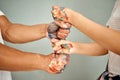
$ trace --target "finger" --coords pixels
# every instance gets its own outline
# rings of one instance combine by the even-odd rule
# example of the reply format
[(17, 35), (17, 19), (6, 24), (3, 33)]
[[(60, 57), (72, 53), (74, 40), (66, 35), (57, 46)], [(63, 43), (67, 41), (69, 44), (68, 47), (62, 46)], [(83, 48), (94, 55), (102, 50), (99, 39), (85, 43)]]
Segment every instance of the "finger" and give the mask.
[(68, 35), (70, 32), (70, 30), (68, 29), (60, 28), (57, 33), (57, 37), (61, 39), (65, 39)]
[(65, 40), (61, 40), (57, 42), (54, 44), (57, 46), (59, 46), (66, 43), (66, 41)]
[(59, 27), (64, 28), (70, 28), (71, 26), (71, 24), (67, 23), (64, 22), (59, 20), (56, 20), (54, 21)]
[(49, 40), (53, 43), (59, 42), (58, 41), (60, 40), (53, 38)]
[(57, 46), (53, 47), (53, 50), (57, 52), (58, 51), (62, 49), (62, 47), (60, 46)]
[(60, 10), (59, 7), (60, 6), (52, 6), (52, 11), (56, 11), (54, 13), (59, 10)]
[(69, 49), (62, 48), (59, 50), (57, 50), (57, 53), (60, 53), (69, 54), (70, 50), (69, 52)]
[(55, 43), (56, 46), (61, 46), (63, 48), (67, 48), (68, 49), (69, 48), (73, 48), (73, 43), (69, 41), (63, 40), (61, 40)]
[(57, 26), (62, 27), (63, 26), (63, 22), (62, 22), (58, 20), (53, 21), (55, 22)]
[(67, 28), (71, 28), (73, 26), (69, 23), (64, 23), (69, 27)]
[(61, 7), (59, 6), (54, 5), (53, 4), (52, 9), (59, 9)]
[(52, 15), (54, 19), (60, 19), (61, 17), (61, 11), (60, 6), (53, 6), (52, 9)]
[(62, 28), (68, 28), (68, 26), (63, 22), (61, 22)]
[(57, 31), (65, 34), (69, 34), (70, 32), (70, 28), (65, 29), (67, 28), (61, 28)]
[(54, 38), (50, 39), (50, 40), (52, 44), (52, 47), (54, 47), (56, 42), (58, 42), (60, 40)]
[(62, 39), (61, 41), (59, 41), (55, 43), (54, 44), (53, 50), (54, 48), (54, 50), (58, 50), (61, 49), (57, 47), (61, 47), (61, 46), (63, 43)]
[(56, 66), (53, 66), (49, 68), (52, 72), (56, 73), (59, 72), (55, 67)]
[(67, 34), (63, 34), (65, 33), (58, 32), (57, 35), (58, 38), (60, 39), (64, 39), (69, 35)]

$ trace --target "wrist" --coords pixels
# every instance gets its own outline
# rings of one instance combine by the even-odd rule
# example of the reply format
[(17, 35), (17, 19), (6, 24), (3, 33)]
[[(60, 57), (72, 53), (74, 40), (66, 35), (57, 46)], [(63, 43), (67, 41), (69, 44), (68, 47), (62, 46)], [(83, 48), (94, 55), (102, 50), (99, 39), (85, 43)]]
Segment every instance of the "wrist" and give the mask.
[(44, 70), (43, 65), (44, 65), (43, 60), (44, 62), (44, 57), (45, 55), (34, 53), (28, 53), (28, 56), (26, 57), (26, 61), (22, 62), (27, 65), (25, 66), (27, 67), (31, 70)]
[(48, 55), (44, 55), (40, 54), (38, 56), (38, 60), (37, 69), (45, 71), (50, 73), (54, 73), (49, 69), (49, 65), (52, 59), (53, 59), (53, 55), (52, 54)]
[(40, 70), (44, 70), (45, 72), (46, 68), (46, 63), (47, 61), (45, 57), (47, 56), (41, 54), (37, 54), (36, 61), (37, 59), (36, 64), (36, 69)]
[(48, 24), (44, 24), (40, 30), (41, 31), (43, 31), (42, 35), (44, 37), (42, 38), (47, 37), (48, 31), (47, 32)]
[(69, 50), (69, 54), (74, 54), (75, 52), (75, 43), (73, 42), (68, 41), (70, 42), (64, 44), (68, 44), (70, 49)]
[(77, 42), (72, 42), (72, 46), (73, 46), (70, 50), (70, 54), (76, 54), (79, 49), (77, 49), (77, 45), (80, 43)]
[(46, 24), (45, 27), (45, 37), (48, 37), (48, 24)]
[(34, 67), (35, 70), (41, 70), (42, 69), (40, 65), (41, 65), (40, 58), (42, 61), (42, 56), (41, 58), (39, 54), (35, 54), (34, 52), (34, 57), (31, 62)]
[(68, 22), (71, 23), (71, 19), (72, 21), (71, 17), (72, 19), (71, 10), (67, 8), (66, 7), (63, 11), (65, 12), (68, 18)]

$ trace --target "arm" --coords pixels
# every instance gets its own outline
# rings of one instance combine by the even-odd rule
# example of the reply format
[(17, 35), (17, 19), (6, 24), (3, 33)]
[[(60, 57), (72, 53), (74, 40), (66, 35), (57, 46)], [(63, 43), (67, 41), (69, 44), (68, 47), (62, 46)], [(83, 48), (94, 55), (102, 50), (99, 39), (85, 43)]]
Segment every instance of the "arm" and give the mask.
[[(88, 36), (104, 48), (108, 50), (110, 50), (114, 52), (115, 52), (115, 53), (120, 55), (120, 44), (119, 46), (120, 42), (120, 31), (115, 30), (107, 28), (101, 25), (96, 23), (80, 14), (70, 9), (66, 8), (60, 11), (61, 8), (58, 6), (53, 6), (53, 10), (52, 13), (54, 17), (59, 19), (59, 17), (62, 18), (63, 21), (68, 22), (72, 24), (79, 30)], [(111, 38), (115, 37), (114, 38), (114, 39)], [(66, 16), (67, 14), (67, 18)]]
[(2, 33), (2, 37), (3, 35), (4, 40), (15, 43), (23, 43), (32, 41), (40, 39), (46, 37), (47, 30), (48, 24), (40, 24), (28, 26), (29, 25), (18, 24), (12, 23), (4, 16), (0, 16), (0, 26)]
[(83, 54), (86, 55), (95, 56), (99, 56), (107, 54), (108, 51), (100, 46), (99, 44), (95, 43), (82, 43), (74, 42), (74, 46), (73, 47), (75, 48), (71, 49), (71, 53)]
[[(115, 30), (107, 28), (101, 25), (94, 22), (89, 19), (88, 19), (80, 14), (69, 9), (66, 9), (66, 12), (70, 14), (69, 19), (70, 23), (71, 23), (78, 29), (84, 33), (95, 41), (104, 48), (108, 50), (110, 50), (120, 55), (120, 44), (119, 46), (120, 42), (120, 31)], [(113, 38), (115, 39), (112, 39)]]
[[(102, 47), (98, 44), (94, 42), (92, 43), (85, 43), (73, 42), (65, 40), (57, 41), (53, 40), (54, 44), (55, 42), (54, 49), (55, 51), (60, 52), (64, 52), (71, 54), (81, 54), (93, 56), (98, 56), (107, 54), (108, 51)], [(63, 44), (70, 44), (73, 46), (70, 48), (70, 52), (66, 52), (67, 50), (64, 48), (60, 46)]]
[(0, 44), (0, 70), (16, 71), (20, 71), (35, 70), (42, 70), (52, 73), (49, 69), (48, 66), (50, 62), (53, 57), (53, 55), (48, 55), (36, 54), (29, 52), (25, 52), (17, 50), (18, 49), (11, 48), (2, 44)]

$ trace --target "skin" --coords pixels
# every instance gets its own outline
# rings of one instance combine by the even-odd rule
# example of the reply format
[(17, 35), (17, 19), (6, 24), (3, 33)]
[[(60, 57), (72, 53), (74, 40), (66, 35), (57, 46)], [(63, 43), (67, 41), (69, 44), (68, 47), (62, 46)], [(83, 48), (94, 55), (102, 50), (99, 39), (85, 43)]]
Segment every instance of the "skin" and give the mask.
[[(99, 45), (93, 42), (94, 43), (87, 43), (73, 42), (66, 40), (60, 40), (62, 41), (53, 42), (55, 43), (54, 47), (54, 51), (55, 50), (58, 52), (62, 51), (62, 52), (66, 52), (66, 53), (67, 55), (67, 53), (72, 54), (80, 54), (92, 56), (99, 56), (107, 54), (108, 51)], [(70, 48), (70, 52), (67, 52), (65, 51), (68, 51), (64, 48), (59, 47), (63, 44), (72, 44), (72, 47)]]
[[(75, 45), (75, 48), (73, 52), (71, 53), (75, 53), (82, 54), (82, 52), (87, 52), (84, 54), (89, 55), (101, 55), (106, 54), (108, 50), (109, 50), (116, 53), (116, 54), (120, 55), (120, 45), (117, 44), (120, 44), (120, 31), (115, 30), (108, 28), (93, 21), (87, 18), (81, 14), (74, 11), (70, 9), (66, 8), (62, 11), (65, 11), (66, 15), (67, 13), (68, 20), (64, 20), (65, 22), (69, 22), (70, 23), (76, 28), (80, 31), (87, 35), (89, 37), (94, 40), (94, 43), (84, 43), (86, 44), (82, 43), (76, 44), (76, 42), (73, 42), (73, 45)], [(53, 8), (56, 7), (54, 8), (58, 7), (59, 9), (59, 6), (53, 6)], [(58, 15), (62, 15), (60, 14), (55, 14), (56, 16)], [(114, 38), (114, 39), (111, 38), (115, 37)], [(63, 42), (60, 43), (63, 44)]]
[[(46, 55), (36, 53), (28, 52), (21, 51), (10, 47), (5, 45), (1, 43), (0, 44), (0, 70), (17, 71), (21, 71), (38, 70), (43, 70), (53, 74), (57, 72), (51, 72), (53, 71), (49, 70), (49, 69), (48, 65), (49, 67), (50, 62), (53, 58), (54, 54)], [(3, 14), (1, 17), (0, 15), (0, 26), (1, 32), (3, 39), (9, 42), (14, 43), (23, 43), (30, 42), (36, 40), (40, 40), (38, 39), (44, 38), (46, 37), (48, 24), (42, 24), (30, 25), (30, 26), (22, 24), (18, 24), (10, 22)]]

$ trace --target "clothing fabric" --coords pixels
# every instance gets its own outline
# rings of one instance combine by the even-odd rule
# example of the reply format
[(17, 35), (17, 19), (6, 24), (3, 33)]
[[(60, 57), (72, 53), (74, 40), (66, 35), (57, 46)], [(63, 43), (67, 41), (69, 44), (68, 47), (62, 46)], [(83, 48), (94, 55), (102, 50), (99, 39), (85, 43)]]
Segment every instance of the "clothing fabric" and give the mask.
[(100, 80), (120, 80), (120, 75), (116, 75), (107, 71), (103, 72), (102, 75), (97, 79)]
[[(0, 80), (12, 80), (11, 73), (12, 72), (6, 71), (1, 71), (0, 69)], [(0, 43), (4, 44), (3, 39), (1, 33), (1, 28), (0, 30)], [(5, 14), (1, 11), (0, 12), (0, 16), (3, 15)]]
[[(69, 54), (65, 54), (65, 52), (64, 51), (60, 52), (58, 52), (54, 51), (54, 57), (51, 61), (49, 65), (49, 69), (53, 72), (57, 71), (57, 73), (59, 73), (63, 72), (63, 71), (68, 63), (70, 58)], [(55, 44), (53, 43), (52, 43), (51, 39), (60, 40), (64, 39), (59, 37), (58, 37), (56, 33), (59, 29), (62, 29), (54, 22), (50, 23), (50, 24), (48, 28), (48, 36), (52, 44)], [(68, 53), (71, 47), (70, 44), (64, 44), (60, 46), (62, 47), (60, 48), (64, 48), (68, 50)], [(64, 23), (64, 25), (69, 26), (68, 25)], [(67, 29), (65, 28), (63, 28), (63, 29)], [(68, 27), (67, 28), (68, 29)]]
[[(109, 28), (120, 31), (120, 0), (116, 0), (115, 7), (113, 9), (112, 14), (110, 18), (110, 21), (109, 19), (107, 26), (108, 24)], [(109, 72), (115, 74), (120, 75), (120, 61), (119, 63), (120, 59), (120, 55), (117, 54), (113, 52), (109, 51), (109, 56), (108, 69)], [(114, 39), (114, 38), (113, 37), (113, 39)], [(119, 44), (118, 43), (118, 45), (119, 45)]]
[[(109, 60), (106, 71), (102, 73), (102, 74), (99, 78), (98, 80), (120, 80), (120, 61), (119, 63), (120, 59), (120, 55), (118, 55), (118, 54), (111, 51), (108, 52), (109, 56)], [(120, 31), (120, 0), (116, 0), (115, 5), (112, 12), (111, 16), (107, 24), (108, 27), (109, 25), (109, 28)]]
[(0, 9), (0, 15), (4, 15), (4, 14)]

